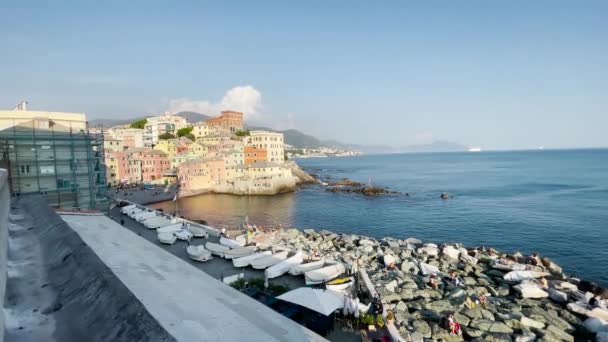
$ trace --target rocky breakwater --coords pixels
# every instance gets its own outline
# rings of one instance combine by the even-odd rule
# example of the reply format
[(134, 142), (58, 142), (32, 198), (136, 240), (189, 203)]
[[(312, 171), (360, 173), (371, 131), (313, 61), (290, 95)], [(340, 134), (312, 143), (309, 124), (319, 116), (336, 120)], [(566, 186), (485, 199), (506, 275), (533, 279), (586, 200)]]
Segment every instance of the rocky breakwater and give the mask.
[[(387, 238), (379, 240), (361, 236), (335, 233), (324, 231), (290, 229), (282, 233), (283, 238), (273, 243), (290, 248), (318, 252), (325, 258), (341, 261), (349, 267), (357, 264), (366, 269), (387, 310), (393, 313), (395, 324), (403, 336), (415, 341), (568, 341), (583, 340), (608, 341), (608, 311), (602, 308), (608, 296), (604, 290), (591, 283), (566, 276), (560, 267), (549, 259), (536, 256), (526, 257), (520, 253), (508, 254), (489, 248), (466, 248), (460, 244), (445, 244), (440, 246), (413, 238), (403, 240)], [(461, 334), (453, 334), (443, 322), (451, 314), (461, 328)], [(592, 297), (598, 301), (595, 305), (588, 305)]]
[(366, 195), (372, 195), (395, 194), (399, 194), (398, 192), (392, 191), (386, 188), (374, 186), (366, 186), (359, 182), (353, 181), (345, 178), (329, 184), (329, 188), (325, 191), (332, 192), (359, 193)]

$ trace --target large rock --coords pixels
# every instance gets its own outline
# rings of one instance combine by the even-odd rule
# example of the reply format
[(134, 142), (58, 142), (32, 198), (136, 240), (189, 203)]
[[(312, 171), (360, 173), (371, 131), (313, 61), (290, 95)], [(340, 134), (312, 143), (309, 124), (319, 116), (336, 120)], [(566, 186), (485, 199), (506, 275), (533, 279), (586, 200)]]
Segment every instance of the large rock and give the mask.
[(564, 303), (568, 301), (568, 297), (567, 294), (561, 291), (551, 288), (547, 289), (547, 291), (549, 294), (549, 298), (558, 303)]
[(432, 333), (430, 325), (425, 321), (423, 320), (415, 320), (412, 322), (412, 326), (415, 332), (417, 332), (426, 338), (430, 338)]
[(442, 255), (445, 256), (450, 259), (454, 260), (458, 260), (458, 259), (460, 255), (460, 251), (452, 246), (448, 245), (442, 248)]
[(522, 316), (520, 320), (520, 323), (522, 327), (532, 328), (543, 329), (545, 326), (545, 324), (541, 322), (534, 320), (524, 316)]
[(489, 342), (512, 342), (512, 338), (509, 334), (499, 333), (489, 333), (491, 334), (487, 334), (484, 338), (484, 341)]
[(571, 335), (565, 332), (559, 328), (552, 325), (549, 325), (545, 331), (546, 331), (546, 333), (545, 337), (549, 337), (546, 335), (557, 338), (562, 341), (570, 342), (574, 342), (574, 337)]
[(454, 313), (454, 320), (462, 326), (464, 327), (468, 326), (471, 320), (468, 317), (463, 314), (459, 312), (455, 312), (457, 313)]
[(533, 342), (536, 340), (536, 336), (534, 333), (530, 332), (525, 332), (527, 333), (515, 335), (515, 337), (514, 341), (517, 342)]
[(542, 298), (546, 298), (550, 295), (539, 286), (535, 286), (530, 284), (520, 284), (513, 287), (520, 294), (522, 298), (531, 298), (535, 299)]
[(525, 316), (534, 320), (545, 323), (549, 325), (552, 325), (566, 332), (571, 333), (575, 331), (575, 328), (569, 323), (563, 319), (558, 316), (556, 312), (552, 310), (548, 310), (537, 307), (530, 307), (522, 309), (522, 312)]
[(561, 267), (553, 262), (548, 258), (543, 258), (542, 261), (543, 264), (549, 271), (550, 272), (555, 275), (561, 275), (562, 273), (563, 272)]
[(595, 317), (590, 317), (585, 320), (583, 326), (584, 324), (585, 329), (591, 333), (595, 334), (601, 331), (608, 331), (608, 323), (605, 321), (599, 318)]
[(471, 327), (477, 329), (488, 332), (495, 333), (502, 333), (511, 334), (513, 333), (513, 329), (501, 322), (492, 321), (488, 320), (473, 320), (470, 324)]
[(438, 300), (429, 303), (425, 305), (425, 309), (430, 310), (437, 311), (435, 312), (441, 313), (450, 310), (454, 309), (453, 308), (451, 304), (448, 300)]

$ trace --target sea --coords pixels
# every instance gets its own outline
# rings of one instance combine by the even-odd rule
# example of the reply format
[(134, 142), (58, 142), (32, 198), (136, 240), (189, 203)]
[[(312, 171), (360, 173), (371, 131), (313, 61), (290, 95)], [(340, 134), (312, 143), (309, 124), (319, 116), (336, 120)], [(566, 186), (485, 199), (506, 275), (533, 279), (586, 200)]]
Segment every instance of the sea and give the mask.
[[(567, 273), (608, 287), (608, 149), (564, 150), (397, 154), (298, 159), (298, 165), (326, 182), (346, 178), (366, 184), (385, 187), (401, 193), (393, 195), (368, 196), (360, 194), (328, 192), (325, 186), (319, 184), (300, 187), (296, 192), (271, 196), (241, 196), (210, 194), (178, 199), (179, 213), (190, 218), (206, 220), (210, 225), (218, 227), (235, 227), (247, 222), (267, 226), (282, 225), (286, 227), (325, 229), (336, 232), (361, 234), (376, 237), (415, 238), (434, 243), (459, 242), (469, 247), (486, 246), (509, 252), (520, 251), (526, 254), (537, 252), (561, 265)], [(174, 210), (175, 201), (153, 205), (170, 211)], [(450, 193), (451, 199), (440, 199), (442, 192)]]

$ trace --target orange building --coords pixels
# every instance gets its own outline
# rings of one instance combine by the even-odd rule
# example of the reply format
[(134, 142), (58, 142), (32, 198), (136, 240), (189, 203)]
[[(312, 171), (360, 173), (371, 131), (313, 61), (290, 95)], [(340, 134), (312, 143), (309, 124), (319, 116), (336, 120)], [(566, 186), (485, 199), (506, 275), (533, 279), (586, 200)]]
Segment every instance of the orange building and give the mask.
[(207, 120), (206, 124), (220, 130), (226, 131), (232, 133), (243, 129), (243, 113), (235, 111), (222, 111), (220, 116), (215, 117)]
[(265, 162), (267, 158), (267, 150), (263, 148), (259, 148), (254, 146), (245, 146), (244, 149), (244, 164), (246, 165), (250, 165), (257, 162)]

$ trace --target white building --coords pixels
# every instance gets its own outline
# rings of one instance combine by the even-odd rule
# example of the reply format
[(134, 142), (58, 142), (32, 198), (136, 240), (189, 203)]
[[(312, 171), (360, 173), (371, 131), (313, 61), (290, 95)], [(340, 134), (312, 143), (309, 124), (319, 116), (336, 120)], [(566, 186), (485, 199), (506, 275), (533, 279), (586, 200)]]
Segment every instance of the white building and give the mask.
[(115, 127), (110, 128), (106, 132), (113, 138), (122, 141), (125, 148), (139, 148), (144, 147), (144, 129), (129, 128)]
[(250, 136), (245, 139), (247, 145), (256, 147), (267, 151), (267, 162), (276, 163), (284, 163), (284, 135), (281, 133), (255, 130), (250, 132)]
[(158, 136), (165, 133), (170, 133), (176, 135), (178, 130), (187, 126), (187, 121), (185, 118), (168, 113), (162, 114), (164, 115), (147, 118), (147, 122), (144, 128), (144, 145), (147, 147), (153, 147), (158, 141)]

